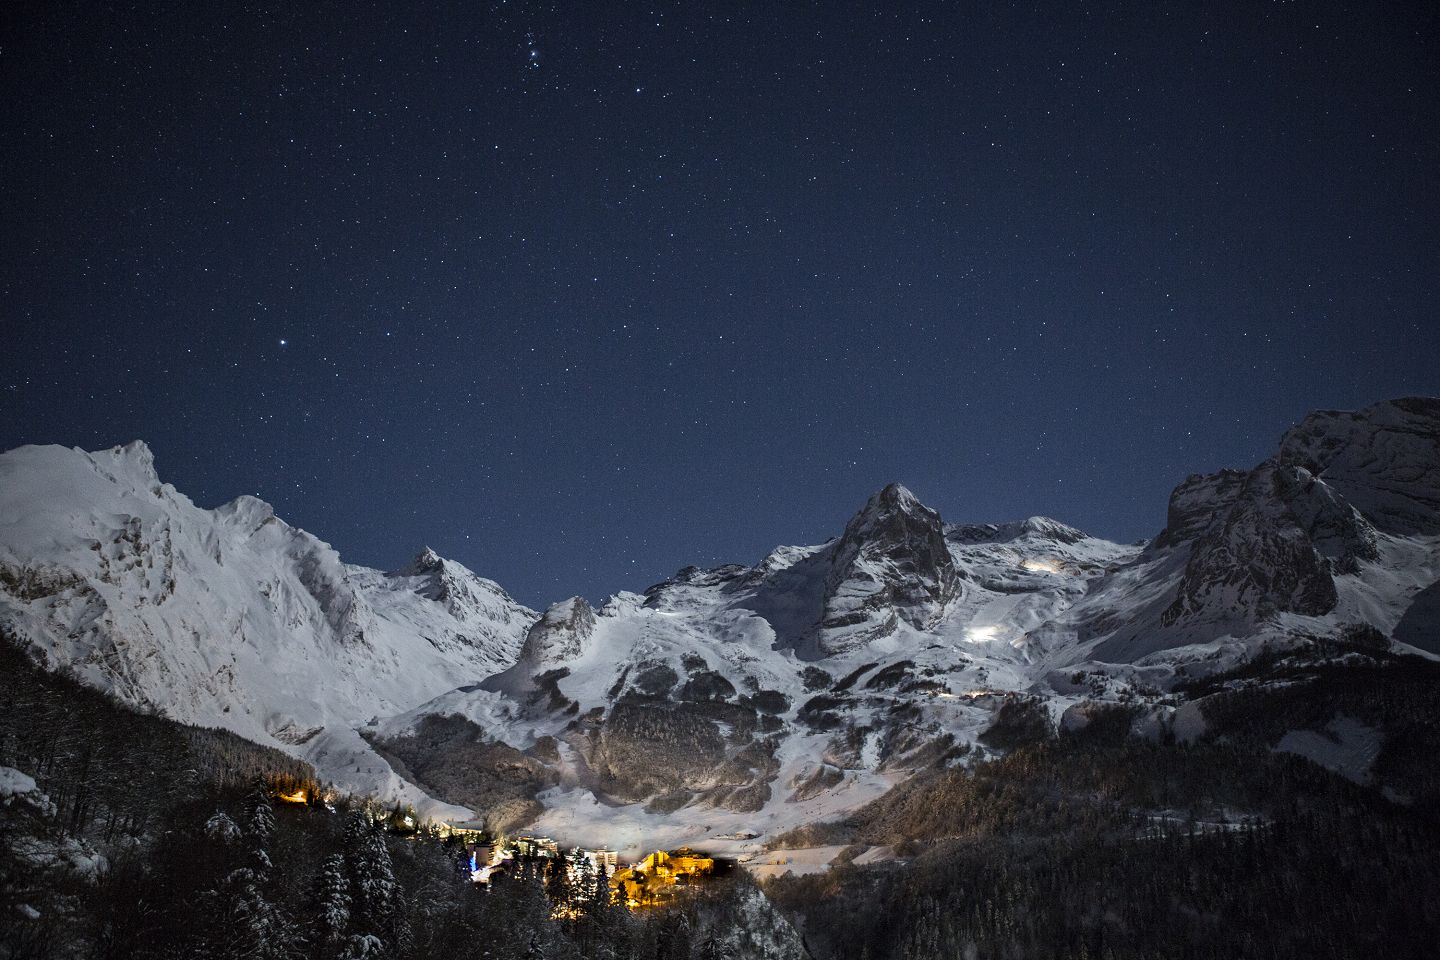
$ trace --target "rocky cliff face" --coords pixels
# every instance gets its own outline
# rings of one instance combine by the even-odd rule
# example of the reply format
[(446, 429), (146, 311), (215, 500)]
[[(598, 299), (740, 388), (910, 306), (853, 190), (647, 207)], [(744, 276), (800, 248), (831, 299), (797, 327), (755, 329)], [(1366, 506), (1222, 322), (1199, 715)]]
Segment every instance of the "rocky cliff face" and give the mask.
[(1190, 554), (1174, 600), (1161, 616), (1161, 624), (1263, 620), (1288, 611), (1314, 617), (1334, 609), (1338, 597), (1328, 563), (1320, 554), (1307, 531), (1301, 525), (1285, 495), (1295, 491), (1289, 472), (1269, 461), (1252, 471), (1234, 492), (1234, 500), (1214, 514), (1202, 533), (1190, 542)]
[(594, 631), (595, 619), (591, 605), (581, 597), (575, 597), (553, 605), (529, 628), (521, 649), (520, 660), (527, 664), (538, 664), (564, 661), (580, 656)]
[(1359, 572), (1361, 562), (1379, 560), (1379, 534), (1370, 522), (1331, 485), (1313, 475), (1305, 467), (1282, 462), (1275, 473), (1276, 496), (1288, 507), (1296, 525), (1302, 530), (1318, 554), (1325, 558), (1333, 573), (1354, 574)]
[(1155, 548), (1166, 548), (1193, 541), (1206, 532), (1218, 518), (1223, 517), (1238, 499), (1247, 477), (1246, 471), (1226, 469), (1213, 474), (1190, 476), (1173, 490), (1168, 503), (1166, 526), (1150, 545)]
[(567, 663), (581, 657), (587, 651), (595, 629), (595, 615), (589, 603), (580, 596), (552, 605), (526, 632), (517, 661), (510, 667), (485, 679), (481, 685), (482, 689), (504, 693), (541, 712), (569, 707), (573, 703), (561, 695), (556, 684), (569, 670)]
[[(1228, 470), (1188, 478), (1172, 492), (1166, 526), (1133, 567), (1097, 587), (1096, 598), (1072, 610), (1070, 622), (1050, 628), (1051, 644), (1104, 636), (1088, 653), (1105, 660), (1134, 660), (1165, 655), (1165, 651), (1232, 638), (1254, 642), (1303, 630), (1325, 633), (1340, 623), (1369, 623), (1389, 632), (1397, 625), (1415, 596), (1440, 574), (1435, 542), (1440, 471), (1440, 401), (1414, 398), (1380, 403), (1356, 412), (1316, 412), (1284, 434), (1276, 455), (1248, 471)], [(1416, 616), (1411, 616), (1403, 633), (1413, 639)]]
[(1358, 411), (1324, 411), (1313, 413), (1283, 436), (1279, 460), (1303, 469), (1327, 485), (1380, 531), (1401, 536), (1440, 534), (1440, 399), (1415, 397), (1380, 402)]
[(1245, 474), (1234, 470), (1188, 480), (1173, 493), (1167, 528), (1156, 541), (1156, 548), (1188, 547), (1189, 555), (1174, 598), (1160, 619), (1163, 625), (1210, 623), (1259, 624), (1286, 613), (1316, 617), (1332, 612), (1339, 601), (1335, 576), (1360, 574), (1362, 565), (1380, 560), (1381, 532), (1402, 536), (1440, 533), (1440, 403), (1414, 399), (1380, 403), (1359, 412), (1316, 412), (1283, 436), (1278, 455)]
[(941, 516), (918, 501), (912, 493), (898, 484), (890, 484), (873, 496), (848, 523), (843, 534), (831, 551), (822, 611), (818, 627), (820, 649), (827, 654), (839, 653), (893, 633), (901, 620), (922, 631), (937, 622), (961, 588), (955, 562), (947, 546)]

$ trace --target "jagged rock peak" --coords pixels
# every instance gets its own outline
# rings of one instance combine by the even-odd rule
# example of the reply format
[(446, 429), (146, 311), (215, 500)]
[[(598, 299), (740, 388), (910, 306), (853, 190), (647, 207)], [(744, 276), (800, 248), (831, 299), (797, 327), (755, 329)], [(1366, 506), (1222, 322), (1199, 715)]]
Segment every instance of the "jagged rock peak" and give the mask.
[(704, 568), (694, 565), (690, 565), (683, 568), (670, 578), (646, 589), (644, 593), (649, 595), (671, 585), (712, 586), (723, 584), (733, 580), (749, 572), (750, 568), (737, 564), (730, 563), (711, 568)]
[(147, 486), (159, 484), (153, 452), (144, 441), (137, 439), (125, 444), (90, 453), (75, 447), (75, 452), (87, 458), (102, 475), (117, 481), (139, 482)]
[(1276, 493), (1287, 505), (1295, 521), (1310, 539), (1317, 552), (1329, 561), (1333, 570), (1338, 573), (1358, 573), (1360, 561), (1378, 560), (1378, 533), (1368, 521), (1332, 487), (1301, 466), (1281, 463), (1276, 472)]
[(916, 509), (929, 511), (909, 489), (897, 482), (891, 482), (870, 498), (860, 513), (900, 510), (909, 512)]
[(1023, 536), (1027, 534), (1066, 543), (1074, 543), (1089, 538), (1087, 533), (1052, 518), (1036, 515), (1019, 522), (1019, 528)]
[(732, 563), (706, 569), (693, 565), (686, 566), (669, 578), (646, 588), (642, 593), (646, 606), (657, 607), (665, 605), (673, 595), (687, 588), (725, 588), (755, 574), (755, 569)]
[(388, 580), (406, 582), (406, 586), (418, 596), (440, 603), (453, 615), (466, 621), (476, 614), (507, 618), (516, 616), (533, 623), (538, 615), (513, 599), (498, 583), (479, 576), (460, 563), (444, 558), (427, 545), (407, 564), (385, 575)]
[(1410, 535), (1440, 533), (1440, 399), (1411, 397), (1377, 403), (1357, 411), (1316, 411), (1284, 434), (1278, 454), (1249, 471), (1228, 470), (1189, 477), (1171, 495), (1166, 527), (1150, 549), (1187, 548), (1184, 571), (1171, 604), (1160, 618), (1163, 625), (1231, 622), (1253, 624), (1286, 612), (1315, 617), (1332, 612), (1340, 599), (1335, 574), (1359, 574), (1363, 564), (1380, 559), (1380, 534)]
[(874, 552), (894, 562), (915, 563), (924, 568), (948, 564), (951, 558), (944, 544), (944, 525), (938, 513), (921, 503), (909, 490), (897, 483), (891, 483), (870, 498), (862, 509), (849, 520), (833, 556), (833, 566), (840, 568), (854, 562), (860, 554)]
[(392, 578), (417, 578), (423, 584), (414, 591), (427, 599), (445, 604), (453, 612), (458, 612), (460, 605), (457, 601), (457, 571), (450, 570), (445, 559), (427, 545), (408, 563), (387, 575)]
[(1249, 471), (1230, 469), (1223, 469), (1213, 474), (1192, 474), (1173, 489), (1168, 502), (1166, 526), (1152, 542), (1152, 549), (1164, 549), (1195, 539), (1204, 533), (1210, 525), (1223, 517), (1238, 497)]
[(551, 605), (536, 623), (531, 626), (525, 637), (520, 656), (520, 660), (532, 664), (573, 659), (584, 651), (586, 643), (593, 633), (596, 621), (592, 606), (582, 597), (577, 596)]
[(770, 573), (790, 568), (803, 559), (810, 556), (816, 548), (799, 546), (781, 545), (776, 547), (762, 559), (755, 569), (763, 573)]
[(428, 545), (422, 548), (410, 562), (394, 571), (393, 576), (422, 576), (431, 575), (442, 572), (446, 561)]
[(850, 519), (841, 538), (840, 552), (844, 552), (845, 544), (877, 538), (903, 538), (911, 532), (932, 529), (943, 534), (943, 523), (938, 513), (925, 505), (906, 488), (898, 483), (890, 483), (868, 499), (865, 505)]
[(137, 439), (126, 444), (117, 446), (107, 451), (118, 458), (122, 458), (142, 466), (153, 469), (154, 463), (154, 453), (145, 441)]
[(1310, 414), (1282, 437), (1280, 462), (1300, 467), (1330, 486), (1380, 531), (1401, 535), (1440, 533), (1440, 398), (1409, 397), (1375, 403), (1357, 411), (1318, 411)]
[(866, 505), (851, 519), (831, 555), (820, 630), (831, 634), (821, 639), (821, 650), (833, 654), (895, 631), (899, 618), (921, 629), (933, 622), (959, 590), (959, 576), (945, 539), (943, 520), (902, 486), (892, 483), (870, 498)]
[(1285, 497), (1299, 481), (1284, 478), (1285, 468), (1269, 459), (1242, 478), (1226, 510), (1207, 525), (1203, 533), (1195, 539), (1173, 602), (1160, 618), (1165, 625), (1184, 621), (1265, 620), (1283, 612), (1317, 617), (1328, 612), (1337, 604), (1337, 593), (1328, 561), (1320, 554)]
[(918, 498), (907, 488), (898, 482), (890, 482), (876, 496), (883, 501), (897, 505), (919, 504)]

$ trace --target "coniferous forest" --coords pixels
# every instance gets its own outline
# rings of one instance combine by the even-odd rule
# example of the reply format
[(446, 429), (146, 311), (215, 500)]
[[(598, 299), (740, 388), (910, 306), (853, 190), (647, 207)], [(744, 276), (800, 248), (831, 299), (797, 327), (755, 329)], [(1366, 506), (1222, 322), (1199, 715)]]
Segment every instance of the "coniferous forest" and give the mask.
[[(1292, 686), (1225, 695), (1213, 706), (1221, 734), (1193, 743), (1133, 736), (1130, 707), (1108, 707), (1081, 730), (1060, 734), (1017, 708), (1000, 717), (1011, 751), (997, 758), (920, 775), (843, 821), (806, 827), (774, 841), (776, 846), (891, 845), (901, 857), (893, 862), (857, 868), (844, 851), (828, 873), (769, 880), (761, 894), (742, 870), (697, 889), (673, 906), (633, 913), (612, 900), (605, 878), (529, 857), (484, 889), (471, 882), (463, 841), (428, 831), (396, 831), (394, 812), (338, 797), (326, 803), (305, 764), (223, 732), (192, 729), (122, 706), (64, 677), (42, 672), (6, 645), (0, 763), (33, 775), (46, 801), (12, 795), (1, 809), (0, 911), (6, 916), (0, 956), (130, 958), (633, 958), (798, 957), (912, 960), (933, 957), (1173, 958), (1432, 956), (1440, 921), (1440, 833), (1429, 775), (1405, 773), (1422, 795), (1397, 803), (1381, 790), (1352, 783), (1300, 758), (1267, 749), (1264, 719), (1301, 708)], [(1391, 749), (1412, 756), (1435, 734), (1422, 715), (1437, 686), (1431, 665), (1383, 658), (1330, 689), (1331, 706), (1413, 724)], [(1292, 662), (1247, 664), (1237, 675), (1307, 669)], [(1328, 668), (1317, 665), (1309, 678), (1323, 691)], [(311, 796), (309, 803), (278, 803), (276, 795)]]
[[(307, 765), (225, 732), (188, 727), (122, 706), (66, 677), (42, 672), (8, 642), (0, 649), (0, 764), (34, 776), (38, 791), (8, 793), (0, 804), (0, 953), (7, 960), (54, 958), (259, 958), (267, 960), (401, 960), (408, 958), (646, 958), (747, 956), (785, 958), (801, 956), (785, 924), (740, 871), (730, 874), (664, 910), (633, 914), (610, 897), (608, 880), (594, 873), (571, 876), (562, 862), (526, 857), (484, 889), (471, 882), (465, 843), (427, 830), (395, 830), (396, 813), (353, 798), (324, 799)], [(312, 798), (308, 803), (278, 803), (275, 797), (302, 793)]]

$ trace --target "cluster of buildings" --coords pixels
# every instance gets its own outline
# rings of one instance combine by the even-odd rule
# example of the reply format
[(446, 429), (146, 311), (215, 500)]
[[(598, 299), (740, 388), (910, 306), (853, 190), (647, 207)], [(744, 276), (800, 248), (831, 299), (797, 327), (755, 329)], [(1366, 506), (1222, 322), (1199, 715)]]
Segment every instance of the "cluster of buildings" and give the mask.
[[(472, 880), (478, 883), (487, 883), (496, 872), (508, 872), (517, 859), (562, 860), (562, 855), (557, 843), (549, 837), (521, 836), (507, 840), (492, 841), (479, 838), (467, 843)], [(583, 872), (587, 871), (593, 876), (611, 877), (619, 871), (618, 852), (607, 849), (588, 849), (576, 847), (571, 849), (563, 858), (572, 880), (578, 880)]]
[(715, 872), (715, 860), (687, 848), (681, 848), (671, 852), (655, 851), (637, 863), (615, 872), (611, 877), (611, 883), (616, 892), (616, 896), (633, 909), (660, 905), (672, 898), (684, 889), (701, 881)]
[(633, 909), (655, 906), (667, 902), (684, 889), (712, 875), (717, 867), (714, 859), (686, 848), (669, 851), (655, 851), (636, 863), (621, 866), (616, 851), (604, 848), (590, 849), (575, 847), (563, 855), (557, 843), (549, 837), (522, 836), (500, 841), (487, 840), (477, 831), (466, 847), (470, 860), (471, 878), (478, 883), (488, 883), (497, 872), (509, 872), (517, 859), (538, 859), (563, 860), (572, 880), (577, 881), (585, 874), (607, 878), (616, 899)]

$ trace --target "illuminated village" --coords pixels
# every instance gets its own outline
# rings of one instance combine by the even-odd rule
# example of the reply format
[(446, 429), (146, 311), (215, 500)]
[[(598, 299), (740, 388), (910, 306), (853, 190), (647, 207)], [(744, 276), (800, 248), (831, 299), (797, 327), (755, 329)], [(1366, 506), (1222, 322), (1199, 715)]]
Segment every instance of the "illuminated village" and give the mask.
[(495, 841), (478, 837), (467, 844), (472, 878), (478, 884), (487, 884), (498, 874), (510, 874), (521, 861), (546, 861), (563, 864), (570, 882), (578, 887), (593, 878), (604, 878), (608, 883), (615, 901), (635, 910), (663, 905), (714, 875), (717, 869), (717, 859), (686, 848), (669, 851), (654, 851), (637, 862), (625, 865), (620, 864), (617, 852), (606, 848), (590, 849), (575, 847), (563, 854), (555, 840), (547, 837), (523, 836)]
[[(414, 835), (423, 829), (463, 842), (473, 883), (487, 887), (495, 876), (514, 876), (527, 864), (547, 875), (562, 864), (568, 885), (575, 890), (587, 889), (598, 879), (608, 883), (613, 901), (634, 910), (663, 906), (721, 872), (729, 863), (685, 847), (669, 851), (655, 850), (634, 863), (622, 864), (615, 849), (573, 847), (563, 852), (554, 839), (542, 836), (494, 837), (480, 824), (429, 822), (422, 827), (412, 808), (397, 806), (386, 812), (375, 811), (375, 821), (394, 833)], [(321, 806), (334, 813), (333, 798), (313, 783), (272, 788), (268, 792), (273, 801), (289, 804)], [(556, 910), (562, 915), (567, 908), (561, 903)]]
[(716, 867), (715, 859), (685, 848), (669, 852), (655, 851), (636, 864), (617, 872), (609, 879), (618, 897), (633, 909), (663, 904), (686, 888), (700, 883), (714, 874)]

